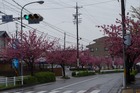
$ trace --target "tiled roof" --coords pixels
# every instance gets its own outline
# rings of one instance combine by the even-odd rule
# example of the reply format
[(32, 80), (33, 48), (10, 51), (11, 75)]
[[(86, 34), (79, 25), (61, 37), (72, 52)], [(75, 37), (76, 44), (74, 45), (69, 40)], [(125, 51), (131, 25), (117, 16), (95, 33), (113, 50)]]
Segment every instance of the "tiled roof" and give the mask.
[(9, 37), (6, 31), (0, 31), (0, 37)]

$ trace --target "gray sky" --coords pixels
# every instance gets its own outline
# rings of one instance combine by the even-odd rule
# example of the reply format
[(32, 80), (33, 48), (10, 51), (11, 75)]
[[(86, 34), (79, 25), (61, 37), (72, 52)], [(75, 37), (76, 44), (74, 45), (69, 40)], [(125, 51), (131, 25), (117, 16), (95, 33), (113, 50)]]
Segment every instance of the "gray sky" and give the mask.
[[(75, 14), (75, 10), (76, 2), (77, 2), (79, 7), (81, 7), (78, 12), (82, 14), (79, 17), (81, 21), (79, 25), (79, 37), (82, 38), (79, 42), (85, 46), (92, 42), (93, 39), (96, 39), (103, 36), (103, 32), (98, 31), (101, 30), (95, 26), (100, 25), (107, 24), (111, 24), (115, 23), (115, 19), (117, 18), (121, 19), (120, 18), (119, 14), (121, 13), (121, 3), (116, 0), (43, 0), (46, 2), (45, 3), (41, 5), (37, 4), (32, 4), (25, 7), (26, 9), (32, 13), (38, 13), (44, 17), (44, 21), (39, 23), (41, 24), (31, 24), (29, 25), (30, 27), (23, 28), (26, 31), (31, 30), (31, 27), (37, 29), (39, 34), (43, 32), (45, 33), (43, 34), (47, 34), (52, 38), (59, 38), (62, 40), (60, 41), (63, 45), (64, 39), (64, 32), (66, 32), (66, 45), (76, 45), (76, 26), (73, 22), (74, 16), (73, 18), (73, 14)], [(11, 0), (0, 0), (0, 11), (10, 15), (10, 14), (14, 16), (15, 17), (19, 17), (20, 15), (21, 8)], [(0, 30), (4, 30), (8, 32), (9, 33), (15, 33), (16, 27), (15, 22), (11, 22), (1, 25), (0, 26)], [(130, 7), (131, 5), (135, 7), (136, 7), (140, 6), (140, 0), (126, 0), (126, 12), (131, 11)], [(30, 2), (35, 1), (37, 0), (15, 0), (16, 2), (22, 6)], [(29, 12), (23, 10), (23, 14), (29, 14)], [(28, 24), (27, 20), (23, 20), (23, 23)], [(20, 22), (17, 29), (20, 30)]]

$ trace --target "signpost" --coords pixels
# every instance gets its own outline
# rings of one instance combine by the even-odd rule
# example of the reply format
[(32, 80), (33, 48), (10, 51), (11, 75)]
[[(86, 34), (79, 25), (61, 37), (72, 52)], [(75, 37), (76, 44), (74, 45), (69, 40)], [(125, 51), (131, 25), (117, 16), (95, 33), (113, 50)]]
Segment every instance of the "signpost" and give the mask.
[(3, 15), (2, 18), (2, 22), (12, 22), (13, 20), (13, 15)]
[(12, 61), (12, 66), (17, 69), (18, 69), (19, 65), (19, 62), (17, 58), (14, 58)]

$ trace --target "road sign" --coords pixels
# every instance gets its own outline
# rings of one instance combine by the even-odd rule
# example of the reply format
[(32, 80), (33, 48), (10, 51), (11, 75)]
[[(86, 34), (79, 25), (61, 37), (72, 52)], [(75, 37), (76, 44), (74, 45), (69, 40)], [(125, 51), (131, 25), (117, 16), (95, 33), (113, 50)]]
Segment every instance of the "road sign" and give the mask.
[(12, 65), (14, 68), (18, 68), (19, 66), (19, 62), (17, 58), (14, 58), (12, 61)]
[(13, 15), (3, 15), (2, 18), (2, 22), (9, 22), (13, 21)]

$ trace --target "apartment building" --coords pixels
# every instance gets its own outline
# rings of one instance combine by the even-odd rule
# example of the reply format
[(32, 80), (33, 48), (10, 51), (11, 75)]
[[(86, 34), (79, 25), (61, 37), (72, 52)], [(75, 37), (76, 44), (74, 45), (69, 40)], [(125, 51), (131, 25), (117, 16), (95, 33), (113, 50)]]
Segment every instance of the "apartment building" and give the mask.
[(105, 44), (105, 40), (109, 37), (104, 36), (106, 37), (103, 37), (93, 40), (95, 43), (90, 44), (86, 46), (90, 51), (91, 55), (94, 56), (105, 57), (109, 57), (110, 56), (108, 52), (108, 49)]

